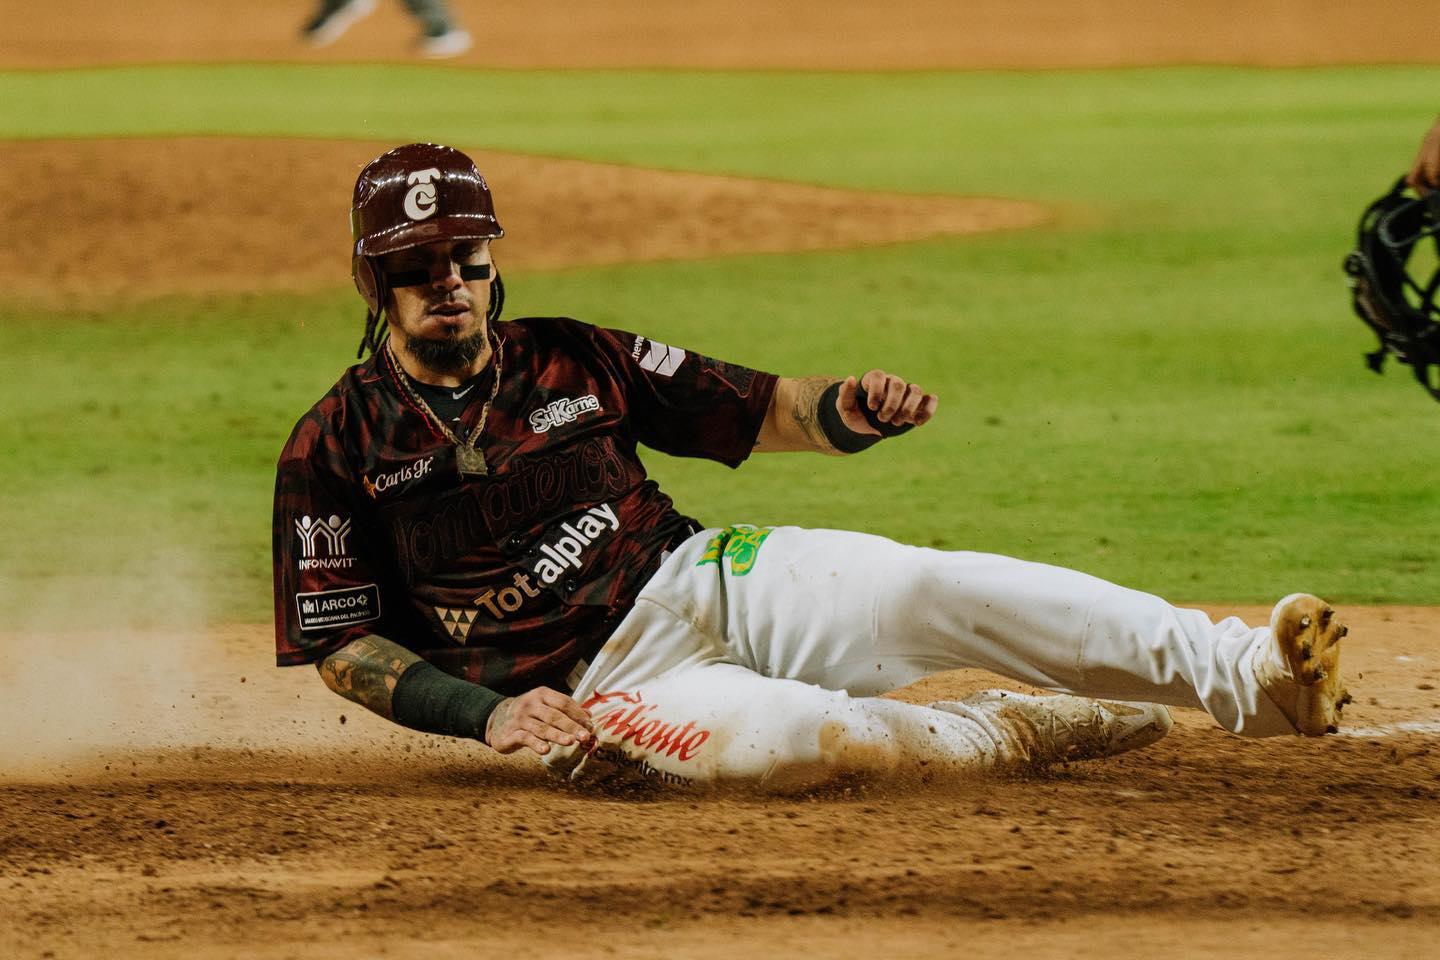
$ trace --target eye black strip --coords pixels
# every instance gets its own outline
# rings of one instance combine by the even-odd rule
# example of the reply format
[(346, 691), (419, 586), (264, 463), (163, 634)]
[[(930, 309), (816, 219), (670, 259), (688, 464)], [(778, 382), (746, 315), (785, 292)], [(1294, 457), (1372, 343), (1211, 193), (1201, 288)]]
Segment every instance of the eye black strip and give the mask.
[(386, 273), (386, 281), (391, 288), (418, 286), (425, 285), (429, 279), (428, 271), (422, 270), (402, 271)]
[[(390, 272), (386, 274), (386, 281), (391, 288), (422, 286), (430, 282), (430, 276), (428, 270), (414, 270)], [(465, 281), (485, 280), (491, 277), (492, 268), (490, 264), (480, 264), (478, 265), (461, 265), (459, 271), (461, 279)]]

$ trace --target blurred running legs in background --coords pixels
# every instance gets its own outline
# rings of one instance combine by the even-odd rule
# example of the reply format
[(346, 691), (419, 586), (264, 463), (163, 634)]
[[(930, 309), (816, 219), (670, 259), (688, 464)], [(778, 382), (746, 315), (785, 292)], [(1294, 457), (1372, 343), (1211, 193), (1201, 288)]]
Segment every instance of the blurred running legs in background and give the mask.
[[(473, 40), (469, 33), (455, 25), (443, 0), (404, 0), (407, 10), (421, 25), (422, 33), (416, 49), (422, 56), (433, 58), (446, 58), (462, 54), (472, 46)], [(373, 13), (378, 0), (321, 0), (318, 9), (302, 30), (302, 37), (313, 46), (324, 47), (336, 42), (351, 26)]]

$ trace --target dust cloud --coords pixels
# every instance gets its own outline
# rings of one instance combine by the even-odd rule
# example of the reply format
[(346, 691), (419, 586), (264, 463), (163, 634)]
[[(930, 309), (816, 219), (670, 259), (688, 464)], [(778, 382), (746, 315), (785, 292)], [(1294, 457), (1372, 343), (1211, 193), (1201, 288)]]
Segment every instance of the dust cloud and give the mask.
[[(198, 559), (183, 550), (157, 551), (154, 569), (125, 570), (126, 591), (106, 590), (109, 583), (94, 574), (27, 582), (8, 574), (0, 577), (0, 595), (14, 612), (0, 639), (0, 781), (41, 781), (146, 769), (152, 776), (168, 767), (179, 776), (203, 772), (207, 759), (233, 764), (236, 756), (253, 756), (261, 767), (279, 755), (362, 756), (374, 758), (415, 749), (415, 736), (328, 692), (311, 667), (275, 668), (272, 638), (267, 624), (216, 626), (208, 614)], [(193, 571), (177, 579), (176, 570)]]

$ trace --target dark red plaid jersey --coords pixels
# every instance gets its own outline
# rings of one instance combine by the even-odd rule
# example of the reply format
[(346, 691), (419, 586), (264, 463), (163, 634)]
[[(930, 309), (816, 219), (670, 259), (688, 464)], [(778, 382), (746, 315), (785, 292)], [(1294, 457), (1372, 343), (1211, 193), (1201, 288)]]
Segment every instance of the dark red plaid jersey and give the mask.
[[(599, 328), (566, 318), (525, 318), (496, 325), (502, 374), (479, 446), (490, 473), (461, 477), (455, 448), (406, 386), (404, 373), (385, 349), (350, 370), (298, 423), (278, 461), (273, 533), (277, 664), (316, 662), (359, 636), (374, 632), (400, 644), (452, 674), (511, 695), (541, 685), (561, 685), (577, 662), (598, 650), (670, 548), (698, 529), (647, 476), (636, 446), (738, 466), (751, 452), (776, 384), (775, 376), (709, 358), (633, 334)], [(481, 418), (483, 401), (469, 405), (453, 432), (467, 438)], [(474, 390), (488, 398), (494, 381), (488, 375)]]

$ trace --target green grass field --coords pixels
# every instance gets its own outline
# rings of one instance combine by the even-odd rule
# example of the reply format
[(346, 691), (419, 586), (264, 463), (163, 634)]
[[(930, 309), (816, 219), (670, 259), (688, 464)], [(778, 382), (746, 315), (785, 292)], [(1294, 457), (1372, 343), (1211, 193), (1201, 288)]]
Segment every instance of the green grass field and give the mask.
[[(1400, 369), (1374, 378), (1360, 360), (1373, 341), (1350, 312), (1339, 266), (1361, 208), (1405, 168), (1434, 109), (1440, 69), (1166, 70), (865, 75), (466, 71), (411, 67), (192, 67), (0, 73), (0, 136), (12, 138), (217, 134), (451, 141), (470, 146), (886, 190), (1031, 198), (1059, 206), (1058, 224), (1041, 231), (842, 252), (507, 275), (511, 314), (564, 313), (787, 374), (897, 370), (941, 394), (941, 416), (927, 429), (848, 462), (793, 455), (760, 457), (740, 470), (651, 456), (650, 467), (683, 508), (705, 520), (844, 526), (940, 547), (990, 550), (1064, 564), (1181, 600), (1265, 601), (1299, 588), (1349, 602), (1435, 603), (1440, 500), (1435, 483), (1440, 411)], [(148, 620), (169, 578), (213, 619), (267, 619), (272, 463), (293, 422), (338, 376), (358, 340), (360, 302), (341, 275), (332, 290), (308, 296), (172, 299), (61, 315), (1, 302), (0, 485), (0, 607), (13, 623), (40, 603), (64, 604), (78, 622), (113, 614)]]

